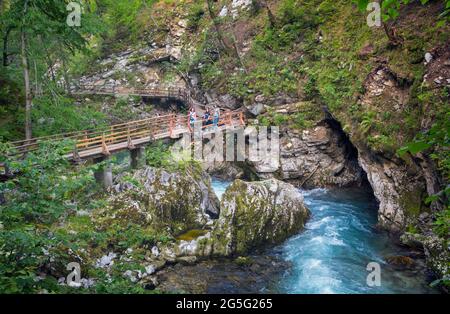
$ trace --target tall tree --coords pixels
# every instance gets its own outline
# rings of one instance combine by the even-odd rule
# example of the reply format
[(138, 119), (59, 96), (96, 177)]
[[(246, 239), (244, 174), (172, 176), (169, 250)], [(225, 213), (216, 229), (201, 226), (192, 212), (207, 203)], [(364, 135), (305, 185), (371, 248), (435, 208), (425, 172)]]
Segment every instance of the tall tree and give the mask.
[[(33, 100), (36, 95), (30, 81), (30, 64), (33, 65), (36, 88), (40, 89), (37, 83), (39, 78), (53, 68), (53, 64), (67, 58), (67, 55), (85, 47), (86, 36), (95, 32), (95, 23), (92, 15), (87, 9), (83, 12), (82, 27), (73, 27), (67, 23), (68, 12), (66, 7), (70, 0), (7, 0), (0, 3), (0, 30), (3, 36), (3, 65), (8, 66), (8, 70), (11, 74), (20, 69), (23, 77), (23, 87), (25, 98), (25, 135), (26, 139), (32, 138), (32, 114)], [(9, 58), (12, 54), (8, 51), (9, 43), (14, 43), (18, 46), (20, 61), (11, 66)], [(89, 4), (91, 9), (95, 0), (86, 0), (82, 3)], [(52, 54), (48, 53), (49, 49), (43, 49), (42, 45), (49, 47), (53, 50)]]
[(32, 103), (33, 97), (31, 92), (29, 71), (29, 67), (27, 51), (27, 36), (25, 26), (25, 19), (28, 12), (28, 0), (25, 0), (23, 4), (23, 17), (22, 24), (20, 29), (21, 43), (21, 58), (22, 62), (23, 72), (25, 91), (25, 97), (26, 101), (25, 106), (25, 135), (26, 139), (32, 139), (32, 128), (31, 117)]

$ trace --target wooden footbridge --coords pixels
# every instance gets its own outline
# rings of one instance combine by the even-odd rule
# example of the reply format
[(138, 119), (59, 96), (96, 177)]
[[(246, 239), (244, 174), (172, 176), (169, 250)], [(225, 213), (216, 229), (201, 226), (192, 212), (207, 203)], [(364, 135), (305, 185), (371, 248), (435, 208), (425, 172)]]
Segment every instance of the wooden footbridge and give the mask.
[(77, 95), (95, 95), (118, 96), (116, 95), (125, 96), (137, 96), (150, 99), (162, 99), (175, 100), (184, 103), (186, 107), (203, 107), (199, 103), (194, 100), (191, 95), (190, 90), (182, 86), (152, 87), (139, 88), (135, 87), (118, 86), (115, 84), (91, 84), (77, 85), (72, 89), (72, 94)]
[[(104, 156), (108, 156), (116, 152), (123, 150), (131, 150), (143, 146), (160, 139), (166, 139), (170, 138), (175, 139), (180, 137), (184, 134), (193, 132), (192, 126), (187, 115), (168, 114), (124, 123), (112, 125), (105, 129), (87, 130), (60, 134), (12, 142), (10, 144), (13, 149), (12, 155), (22, 155), (39, 149), (39, 145), (45, 142), (53, 142), (66, 140), (70, 140), (74, 141), (74, 151), (66, 156), (70, 160), (77, 161)], [(222, 111), (218, 125), (218, 130), (222, 130), (232, 128), (244, 126), (245, 123), (243, 111)], [(206, 125), (206, 121), (200, 119), (195, 122), (201, 125), (203, 132), (215, 132), (216, 130), (212, 124)]]
[[(28, 153), (38, 150), (43, 143), (50, 142), (60, 142), (66, 140), (73, 140), (73, 150), (66, 155), (67, 159), (77, 163), (90, 159), (102, 161), (114, 153), (125, 150), (130, 151), (132, 167), (137, 164), (137, 160), (142, 158), (142, 147), (152, 142), (163, 139), (174, 139), (179, 138), (185, 134), (194, 134), (190, 118), (187, 114), (174, 114), (155, 116), (150, 118), (112, 125), (106, 128), (78, 131), (12, 142), (9, 143), (12, 149), (9, 158), (20, 158)], [(144, 97), (175, 99), (182, 102), (188, 107), (195, 107), (198, 116), (202, 111), (199, 104), (194, 101), (187, 89), (180, 87), (136, 89), (123, 88), (114, 86), (105, 86), (85, 85), (73, 92), (74, 94), (115, 95), (134, 95)], [(232, 111), (222, 109), (217, 127), (212, 126), (211, 120), (205, 122), (198, 118), (195, 123), (203, 133), (220, 131), (245, 126), (244, 114), (242, 110)], [(96, 178), (107, 186), (112, 184), (112, 171), (107, 169), (96, 175)], [(6, 166), (3, 166), (6, 174)]]

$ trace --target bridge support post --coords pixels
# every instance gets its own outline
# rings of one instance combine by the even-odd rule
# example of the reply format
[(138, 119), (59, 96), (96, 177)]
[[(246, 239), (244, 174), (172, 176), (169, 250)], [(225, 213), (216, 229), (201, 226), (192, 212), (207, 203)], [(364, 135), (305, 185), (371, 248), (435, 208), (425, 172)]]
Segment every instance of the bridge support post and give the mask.
[(144, 166), (145, 162), (144, 153), (144, 148), (142, 147), (137, 147), (139, 148), (131, 149), (130, 152), (130, 165), (132, 169), (137, 169)]
[(94, 159), (94, 163), (106, 162), (105, 163), (105, 164), (96, 171), (94, 172), (94, 176), (98, 184), (102, 185), (105, 188), (111, 187), (113, 185), (112, 166), (109, 160), (109, 157), (104, 156), (106, 157), (102, 157), (96, 158)]

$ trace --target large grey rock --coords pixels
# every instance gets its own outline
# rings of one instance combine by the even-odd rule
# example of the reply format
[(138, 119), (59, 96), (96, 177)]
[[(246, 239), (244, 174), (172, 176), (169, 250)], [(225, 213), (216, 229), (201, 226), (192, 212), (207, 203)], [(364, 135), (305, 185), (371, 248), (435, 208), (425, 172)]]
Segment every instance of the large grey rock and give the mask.
[(257, 116), (264, 112), (265, 110), (265, 108), (263, 104), (261, 103), (254, 103), (254, 104), (247, 106), (247, 109), (252, 115)]
[(261, 246), (280, 243), (301, 230), (310, 215), (310, 211), (304, 206), (302, 194), (292, 185), (275, 179), (257, 182), (246, 182), (238, 179), (228, 188), (222, 197), (221, 206), (221, 214), (210, 233), (198, 239), (198, 244), (196, 248), (196, 254), (206, 256), (228, 256), (236, 254), (245, 254), (252, 250)]
[(220, 212), (219, 201), (211, 187), (209, 175), (200, 169), (194, 168), (188, 168), (182, 171), (169, 171), (157, 168), (148, 167), (136, 171), (128, 181), (124, 180), (112, 188), (117, 193), (111, 197), (109, 209), (116, 217), (120, 216), (136, 223), (158, 227), (170, 226), (172, 232), (176, 233), (192, 229), (201, 228), (212, 223), (212, 219), (218, 217)]
[(409, 223), (416, 219), (420, 211), (424, 193), (425, 187), (421, 174), (413, 167), (409, 168), (405, 165), (400, 164), (387, 159), (382, 159), (362, 149), (359, 152), (359, 163), (367, 174), (367, 178), (379, 203), (378, 222), (380, 226), (393, 232), (403, 231)]
[(427, 236), (420, 234), (415, 234), (406, 232), (402, 235), (400, 239), (402, 243), (410, 247), (415, 247), (421, 249), (423, 249), (427, 258), (426, 260), (428, 267), (432, 269), (439, 278), (450, 278), (450, 267), (449, 263), (450, 257), (450, 247), (447, 242), (444, 238), (440, 238), (432, 234)]
[(226, 95), (220, 95), (217, 99), (218, 106), (222, 108), (226, 108), (234, 110), (235, 109), (239, 108), (240, 106), (239, 102), (232, 96), (228, 94), (224, 94)]

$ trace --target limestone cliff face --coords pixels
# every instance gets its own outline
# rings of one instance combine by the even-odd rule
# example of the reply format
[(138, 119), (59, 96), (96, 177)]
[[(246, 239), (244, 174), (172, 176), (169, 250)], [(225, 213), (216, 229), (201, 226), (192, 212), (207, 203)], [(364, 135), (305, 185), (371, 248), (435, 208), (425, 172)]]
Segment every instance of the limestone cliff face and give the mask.
[[(394, 151), (371, 144), (371, 140), (375, 142), (382, 137), (379, 130), (368, 129), (361, 132), (361, 125), (349, 122), (349, 138), (358, 150), (358, 162), (366, 174), (369, 182), (379, 203), (379, 225), (385, 229), (394, 232), (404, 232), (408, 227), (417, 226), (419, 214), (428, 209), (424, 202), (426, 196), (438, 193), (440, 189), (439, 176), (436, 171), (436, 165), (428, 158), (422, 154), (415, 156), (408, 155), (401, 158)], [(393, 116), (400, 115), (405, 111), (412, 96), (413, 91), (412, 82), (408, 77), (404, 77), (392, 70), (385, 62), (382, 62), (369, 73), (364, 82), (364, 92), (359, 99), (358, 105), (369, 111), (376, 112), (382, 110), (389, 110)], [(396, 131), (398, 141), (404, 141), (403, 132)], [(338, 118), (344, 121), (350, 120), (341, 114)], [(428, 127), (429, 121), (423, 120), (424, 127)], [(431, 209), (437, 209), (436, 204), (432, 204)], [(441, 67), (442, 73), (445, 68)]]
[(394, 232), (400, 232), (405, 230), (409, 223), (413, 223), (420, 213), (422, 201), (425, 196), (425, 186), (423, 178), (418, 169), (410, 168), (404, 164), (395, 162), (376, 155), (372, 155), (368, 152), (360, 151), (359, 160), (361, 166), (367, 174), (367, 178), (379, 203), (378, 220), (379, 225), (385, 229)]
[[(261, 102), (264, 108), (268, 108), (267, 112), (261, 112), (256, 115), (258, 120), (269, 119), (273, 116), (281, 117), (283, 122), (278, 125), (279, 129), (280, 148), (279, 163), (275, 165), (271, 159), (251, 163), (260, 178), (270, 178), (274, 177), (304, 188), (358, 186), (363, 182), (364, 178), (363, 172), (357, 161), (357, 152), (341, 128), (338, 122), (333, 119), (330, 114), (320, 108), (318, 103), (302, 101), (273, 107)], [(306, 120), (303, 124), (296, 122), (296, 116)], [(258, 121), (249, 120), (250, 124)], [(264, 101), (273, 102), (268, 99)]]
[(294, 180), (303, 187), (319, 187), (359, 185), (362, 180), (362, 172), (352, 154), (343, 136), (324, 122), (313, 128), (300, 131), (287, 129), (281, 141), (281, 150), (280, 171), (283, 180)]

